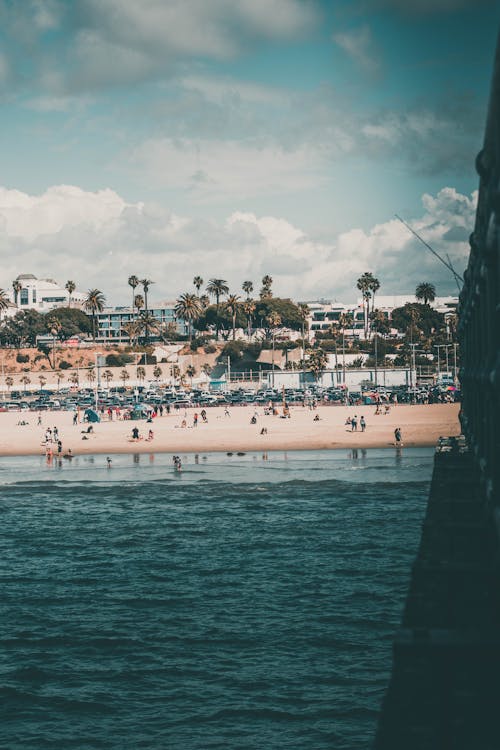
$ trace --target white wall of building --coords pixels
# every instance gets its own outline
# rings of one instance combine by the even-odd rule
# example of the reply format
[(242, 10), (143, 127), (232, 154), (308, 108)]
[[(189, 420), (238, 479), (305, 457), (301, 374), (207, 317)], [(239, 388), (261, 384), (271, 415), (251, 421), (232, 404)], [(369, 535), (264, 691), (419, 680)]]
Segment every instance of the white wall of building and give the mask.
[(74, 307), (80, 307), (86, 298), (86, 294), (75, 291), (70, 296), (69, 291), (52, 279), (39, 279), (31, 274), (22, 274), (15, 279), (21, 284), (21, 290), (16, 294), (12, 288), (8, 292), (10, 300), (15, 304), (17, 301), (17, 307), (9, 309), (8, 314), (13, 315), (19, 310), (28, 309), (34, 309), (40, 313), (44, 313), (59, 307), (66, 307), (70, 304)]

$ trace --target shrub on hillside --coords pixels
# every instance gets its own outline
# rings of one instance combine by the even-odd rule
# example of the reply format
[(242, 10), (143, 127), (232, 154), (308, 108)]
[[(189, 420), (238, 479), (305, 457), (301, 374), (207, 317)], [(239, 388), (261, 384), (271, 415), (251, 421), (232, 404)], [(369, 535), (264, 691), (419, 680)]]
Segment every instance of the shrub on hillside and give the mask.
[(29, 355), (23, 354), (19, 352), (18, 352), (16, 356), (16, 361), (19, 363), (26, 363), (30, 361)]
[(134, 358), (129, 354), (121, 354), (113, 353), (106, 355), (105, 363), (107, 367), (122, 367), (133, 362)]
[(72, 367), (72, 365), (68, 362), (65, 360), (61, 360), (59, 363), (59, 368), (60, 370), (64, 370), (71, 369)]

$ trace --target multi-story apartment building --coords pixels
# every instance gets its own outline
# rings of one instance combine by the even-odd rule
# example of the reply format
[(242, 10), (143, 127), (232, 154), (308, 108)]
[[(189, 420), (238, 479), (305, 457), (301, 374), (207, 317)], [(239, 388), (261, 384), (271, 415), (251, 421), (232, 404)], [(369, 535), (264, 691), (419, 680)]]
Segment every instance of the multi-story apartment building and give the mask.
[[(137, 318), (137, 310), (132, 310), (131, 306), (124, 306), (120, 307), (110, 307), (106, 308), (96, 316), (97, 322), (97, 334), (96, 339), (101, 342), (108, 343), (123, 343), (129, 341), (129, 337), (124, 329), (126, 325)], [(174, 311), (175, 303), (166, 301), (154, 304), (148, 308), (148, 312), (155, 320), (162, 329), (169, 324), (175, 324), (178, 333), (185, 335), (189, 333), (188, 326), (185, 321), (177, 318)], [(151, 330), (151, 339), (157, 338), (157, 332)]]

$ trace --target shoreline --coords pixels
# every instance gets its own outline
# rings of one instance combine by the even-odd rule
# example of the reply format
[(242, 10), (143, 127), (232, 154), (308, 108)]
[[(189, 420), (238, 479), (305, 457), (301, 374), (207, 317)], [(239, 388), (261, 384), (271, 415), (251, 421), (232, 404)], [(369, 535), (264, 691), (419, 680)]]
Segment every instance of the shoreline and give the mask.
[[(93, 424), (93, 433), (86, 434), (87, 423), (72, 424), (74, 412), (58, 411), (41, 413), (42, 425), (37, 425), (38, 414), (34, 412), (0, 412), (0, 456), (44, 455), (46, 451), (44, 437), (47, 428), (57, 427), (63, 448), (63, 454), (70, 449), (74, 455), (145, 453), (209, 453), (315, 450), (394, 447), (394, 428), (401, 427), (404, 447), (434, 447), (439, 437), (461, 434), (458, 416), (460, 404), (454, 404), (399, 405), (391, 409), (389, 414), (374, 415), (375, 406), (319, 406), (315, 411), (299, 406), (292, 406), (290, 419), (263, 414), (263, 409), (252, 406), (229, 408), (230, 416), (225, 416), (223, 406), (207, 409), (208, 424), (204, 424), (200, 417), (197, 427), (193, 426), (193, 415), (202, 410), (191, 407), (178, 413), (155, 418), (151, 424), (141, 420), (111, 420)], [(346, 418), (358, 415), (358, 431), (351, 432), (345, 424)], [(135, 442), (131, 437), (133, 427), (137, 428), (144, 439)], [(367, 422), (366, 432), (360, 432), (359, 421), (362, 414)], [(146, 438), (151, 428), (155, 437), (149, 442)], [(257, 424), (250, 424), (253, 413), (257, 413)], [(49, 443), (55, 455), (57, 446)], [(259, 434), (262, 428), (267, 429), (267, 434)], [(180, 427), (184, 418), (188, 426)], [(320, 421), (313, 421), (317, 413)]]

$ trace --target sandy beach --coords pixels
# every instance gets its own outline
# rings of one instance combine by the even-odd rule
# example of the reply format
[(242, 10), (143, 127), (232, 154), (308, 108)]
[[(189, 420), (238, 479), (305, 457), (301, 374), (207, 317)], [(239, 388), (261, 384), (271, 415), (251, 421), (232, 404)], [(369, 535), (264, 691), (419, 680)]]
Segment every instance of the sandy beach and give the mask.
[[(291, 416), (288, 420), (278, 416), (265, 416), (262, 408), (253, 406), (229, 408), (229, 417), (221, 407), (207, 409), (207, 424), (199, 418), (197, 427), (193, 427), (193, 416), (199, 409), (193, 408), (155, 418), (152, 424), (143, 420), (135, 421), (107, 420), (93, 425), (93, 434), (84, 434), (88, 424), (81, 423), (73, 425), (73, 412), (41, 412), (42, 425), (37, 425), (38, 415), (33, 412), (0, 412), (0, 456), (45, 454), (45, 433), (47, 428), (57, 427), (64, 452), (70, 449), (74, 455), (126, 453), (229, 451), (288, 450), (386, 447), (394, 444), (394, 428), (401, 427), (404, 446), (434, 446), (440, 436), (458, 435), (461, 431), (458, 419), (459, 404), (437, 404), (432, 405), (399, 405), (391, 409), (389, 414), (375, 415), (375, 407), (320, 406), (315, 412), (301, 406), (291, 407)], [(347, 418), (358, 415), (358, 430), (353, 432), (345, 423)], [(132, 440), (133, 427), (138, 427), (141, 438), (137, 441)], [(366, 419), (366, 431), (362, 432), (359, 425), (361, 414)], [(257, 424), (250, 424), (253, 413), (257, 413)], [(149, 429), (155, 434), (152, 440), (147, 440)], [(262, 427), (268, 430), (266, 434), (261, 434)], [(316, 413), (320, 421), (313, 421)], [(187, 427), (181, 426), (184, 419)]]

